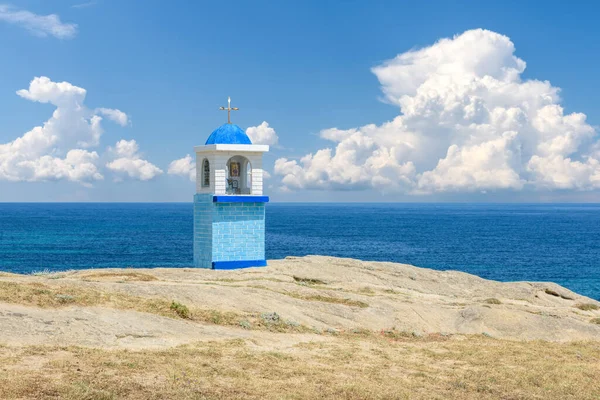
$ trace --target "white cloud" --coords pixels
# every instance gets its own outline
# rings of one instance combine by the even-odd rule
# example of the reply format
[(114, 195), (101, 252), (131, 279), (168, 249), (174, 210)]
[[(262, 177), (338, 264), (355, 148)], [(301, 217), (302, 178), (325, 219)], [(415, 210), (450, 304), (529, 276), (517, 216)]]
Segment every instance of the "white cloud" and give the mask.
[(84, 102), (86, 94), (86, 90), (82, 88), (73, 85), (67, 82), (54, 82), (46, 77), (35, 77), (30, 83), (29, 89), (22, 89), (16, 92), (18, 95), (26, 99), (43, 103), (50, 103), (59, 106), (75, 106)]
[(45, 37), (50, 35), (60, 39), (66, 39), (74, 37), (77, 32), (77, 25), (72, 23), (63, 23), (58, 16), (54, 14), (46, 15), (38, 15), (26, 10), (20, 10), (5, 4), (0, 4), (0, 20), (9, 23), (20, 26), (26, 29), (36, 36)]
[(19, 90), (17, 94), (24, 99), (44, 103), (50, 103), (56, 107), (51, 118), (41, 126), (37, 126), (11, 142), (0, 145), (0, 180), (33, 182), (55, 180), (67, 180), (88, 185), (92, 182), (104, 178), (98, 167), (99, 155), (94, 151), (83, 150), (98, 145), (102, 132), (102, 118), (84, 105), (86, 90), (66, 82), (54, 82), (45, 76), (32, 79), (28, 89)]
[(576, 161), (561, 155), (553, 155), (546, 157), (542, 157), (535, 155), (528, 161), (527, 169), (533, 173), (536, 178), (535, 183), (538, 187), (552, 189), (573, 189), (584, 190), (600, 188), (600, 163), (597, 158), (589, 157), (582, 161)]
[(521, 189), (525, 182), (513, 168), (520, 158), (519, 148), (515, 144), (517, 136), (517, 132), (505, 132), (502, 137), (475, 145), (460, 147), (454, 144), (449, 147), (446, 157), (440, 160), (434, 170), (424, 172), (418, 182), (418, 189), (423, 192), (461, 190), (471, 191), (493, 189)]
[(387, 102), (400, 106), (400, 115), (381, 125), (372, 124), (347, 130), (332, 128), (321, 131), (320, 137), (333, 143), (332, 147), (321, 149), (298, 160), (277, 159), (274, 173), (281, 177), (284, 189), (359, 190), (374, 188), (384, 192), (400, 192), (417, 194), (452, 191), (520, 190), (526, 188), (555, 189), (600, 189), (600, 145), (597, 141), (597, 133), (586, 121), (586, 115), (579, 113), (565, 114), (560, 104), (559, 89), (544, 81), (520, 79), (527, 64), (514, 55), (515, 47), (508, 37), (490, 31), (478, 29), (465, 32), (450, 39), (443, 39), (426, 48), (408, 51), (372, 69), (379, 80)]
[(103, 115), (113, 121), (124, 127), (130, 122), (127, 114), (117, 109), (97, 108), (96, 113)]
[(125, 178), (129, 178), (144, 181), (150, 180), (162, 174), (162, 170), (146, 160), (143, 160), (138, 152), (139, 146), (135, 140), (125, 141), (127, 140), (121, 140), (115, 144), (115, 148), (109, 148), (109, 152), (114, 153), (114, 159), (105, 166), (117, 174), (116, 180), (120, 181)]
[(288, 189), (325, 189), (342, 190), (365, 189), (372, 187), (378, 188), (383, 192), (406, 190), (406, 186), (410, 186), (415, 174), (413, 162), (399, 163), (394, 152), (382, 147), (378, 147), (370, 138), (357, 132), (353, 132), (346, 138), (340, 142), (335, 152), (329, 148), (320, 150), (313, 154), (307, 155), (300, 159), (300, 163), (283, 158), (276, 160), (274, 170), (276, 174), (283, 175), (282, 182)]
[(115, 148), (108, 148), (115, 154), (119, 157), (130, 158), (136, 158), (139, 150), (139, 146), (135, 140), (125, 141), (127, 140), (121, 140), (116, 143)]
[(260, 125), (247, 128), (246, 133), (249, 137), (253, 144), (272, 145), (277, 144), (279, 139), (277, 134), (275, 130), (264, 120)]
[(171, 162), (168, 169), (168, 174), (185, 176), (189, 177), (190, 181), (194, 182), (196, 179), (196, 166), (195, 162), (192, 157), (188, 153), (185, 157)]
[(53, 157), (48, 155), (32, 160), (25, 160), (21, 162), (19, 166), (26, 171), (31, 173), (27, 180), (32, 181), (40, 181), (66, 179), (71, 181), (80, 182), (89, 185), (86, 181), (103, 179), (102, 175), (98, 170), (97, 164), (99, 157), (96, 152), (90, 152), (80, 149), (69, 150), (64, 159)]

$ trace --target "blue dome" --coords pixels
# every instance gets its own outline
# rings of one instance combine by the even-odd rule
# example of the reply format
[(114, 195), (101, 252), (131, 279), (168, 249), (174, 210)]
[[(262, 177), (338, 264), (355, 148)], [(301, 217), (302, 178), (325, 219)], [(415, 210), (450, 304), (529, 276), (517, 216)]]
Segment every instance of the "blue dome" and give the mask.
[(226, 123), (214, 130), (207, 140), (205, 144), (207, 145), (216, 144), (252, 144), (251, 140), (246, 134), (238, 125)]

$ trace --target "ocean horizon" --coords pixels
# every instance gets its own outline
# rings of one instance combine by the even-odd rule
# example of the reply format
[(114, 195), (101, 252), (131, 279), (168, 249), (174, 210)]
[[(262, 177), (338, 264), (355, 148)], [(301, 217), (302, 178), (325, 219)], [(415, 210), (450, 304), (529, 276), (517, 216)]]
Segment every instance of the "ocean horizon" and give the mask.
[[(402, 263), (439, 270), (457, 270), (500, 281), (548, 281), (555, 282), (581, 294), (600, 300), (600, 204), (580, 203), (268, 203), (266, 210), (266, 259), (281, 259), (287, 256), (320, 255)], [(0, 203), (0, 271), (20, 273), (93, 268), (124, 268), (193, 267), (192, 234), (193, 230), (192, 203)]]

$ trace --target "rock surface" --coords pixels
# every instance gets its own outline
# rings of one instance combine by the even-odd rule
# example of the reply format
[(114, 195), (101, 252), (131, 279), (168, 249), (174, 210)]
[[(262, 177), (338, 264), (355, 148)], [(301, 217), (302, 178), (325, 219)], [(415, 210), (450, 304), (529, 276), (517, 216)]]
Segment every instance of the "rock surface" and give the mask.
[[(284, 320), (321, 330), (345, 331), (359, 328), (375, 331), (392, 328), (418, 335), (437, 333), (452, 335), (483, 334), (501, 339), (567, 341), (600, 339), (600, 326), (590, 321), (600, 317), (598, 309), (582, 310), (575, 306), (584, 304), (600, 306), (599, 302), (579, 295), (553, 283), (516, 282), (510, 283), (495, 282), (457, 271), (438, 271), (400, 264), (373, 262), (317, 256), (271, 260), (268, 267), (229, 271), (217, 271), (190, 269), (120, 269), (75, 271), (37, 276), (0, 274), (0, 282), (39, 283), (48, 286), (90, 288), (145, 298), (158, 298), (177, 301), (192, 308), (249, 313), (277, 312)], [(115, 348), (162, 348), (195, 341), (239, 338), (252, 340), (258, 346), (283, 346), (302, 341), (328, 340), (328, 336), (308, 333), (283, 335), (271, 332), (246, 330), (241, 327), (216, 325), (115, 308), (71, 306), (56, 308), (41, 308), (7, 302), (0, 304), (0, 343), (12, 345), (57, 344)], [(132, 271), (151, 278), (147, 280), (130, 280), (127, 274)]]

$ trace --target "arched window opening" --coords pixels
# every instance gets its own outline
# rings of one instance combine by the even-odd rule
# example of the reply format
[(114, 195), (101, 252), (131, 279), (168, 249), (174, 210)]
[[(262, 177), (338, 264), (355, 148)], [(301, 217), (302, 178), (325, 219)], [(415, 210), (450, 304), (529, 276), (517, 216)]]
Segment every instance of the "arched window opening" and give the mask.
[(204, 159), (203, 164), (203, 172), (202, 187), (206, 187), (210, 186), (210, 167), (208, 159)]
[(251, 194), (251, 165), (248, 159), (242, 156), (234, 156), (229, 159), (226, 164), (227, 184), (227, 193), (235, 195), (238, 194)]

